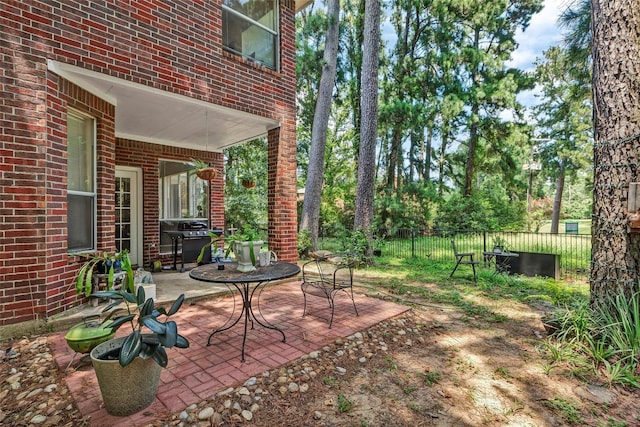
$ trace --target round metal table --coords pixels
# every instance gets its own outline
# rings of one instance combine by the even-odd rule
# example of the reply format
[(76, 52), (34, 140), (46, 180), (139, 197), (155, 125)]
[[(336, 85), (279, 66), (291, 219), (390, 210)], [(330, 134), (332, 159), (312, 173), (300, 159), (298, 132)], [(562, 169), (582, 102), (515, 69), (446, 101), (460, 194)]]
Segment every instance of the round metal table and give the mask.
[[(253, 272), (238, 272), (236, 263), (212, 263), (196, 267), (189, 272), (190, 277), (196, 280), (214, 283), (220, 283), (230, 286), (234, 286), (242, 297), (242, 309), (238, 317), (234, 319), (235, 308), (229, 318), (222, 327), (215, 330), (208, 336), (207, 346), (209, 346), (212, 337), (217, 333), (228, 330), (237, 324), (244, 318), (244, 330), (242, 346), (241, 361), (245, 362), (245, 347), (247, 332), (247, 326), (250, 320), (253, 328), (253, 321), (266, 328), (276, 330), (282, 334), (282, 342), (286, 342), (284, 331), (267, 321), (261, 313), (259, 305), (259, 295), (269, 282), (295, 276), (300, 272), (300, 267), (296, 264), (284, 262), (275, 262), (268, 266), (258, 267)], [(254, 314), (253, 299), (257, 291), (258, 301), (255, 308), (262, 318), (262, 321)], [(222, 271), (219, 266), (225, 266)], [(234, 308), (235, 306), (235, 294), (234, 296)]]

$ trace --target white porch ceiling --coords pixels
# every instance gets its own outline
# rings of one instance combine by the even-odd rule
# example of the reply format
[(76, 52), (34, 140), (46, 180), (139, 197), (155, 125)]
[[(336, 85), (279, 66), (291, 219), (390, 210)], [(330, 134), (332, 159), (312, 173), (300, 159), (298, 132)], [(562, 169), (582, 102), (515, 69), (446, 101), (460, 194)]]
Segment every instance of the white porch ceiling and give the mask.
[(211, 151), (220, 151), (224, 148), (266, 135), (267, 131), (279, 126), (278, 121), (170, 93), (74, 66), (49, 60), (48, 69), (115, 106), (115, 129), (116, 137), (158, 144)]
[(295, 0), (295, 11), (298, 12), (310, 4), (314, 0)]

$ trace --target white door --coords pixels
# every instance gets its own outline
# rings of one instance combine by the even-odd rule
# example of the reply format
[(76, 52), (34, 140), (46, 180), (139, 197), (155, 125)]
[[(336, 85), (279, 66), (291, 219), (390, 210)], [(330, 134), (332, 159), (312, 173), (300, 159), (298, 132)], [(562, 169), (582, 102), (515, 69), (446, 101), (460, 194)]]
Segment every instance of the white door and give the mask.
[(116, 175), (115, 212), (115, 220), (116, 232), (115, 241), (117, 250), (129, 250), (132, 265), (142, 265), (143, 261), (142, 187), (142, 169), (130, 167), (116, 166)]

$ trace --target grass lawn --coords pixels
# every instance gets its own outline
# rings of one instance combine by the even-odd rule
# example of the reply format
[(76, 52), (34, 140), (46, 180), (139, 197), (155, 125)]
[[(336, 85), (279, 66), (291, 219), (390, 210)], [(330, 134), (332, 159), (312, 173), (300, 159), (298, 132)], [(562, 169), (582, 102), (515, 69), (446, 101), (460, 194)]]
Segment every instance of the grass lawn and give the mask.
[[(591, 219), (586, 219), (576, 220), (568, 219), (560, 221), (558, 229), (559, 233), (561, 234), (565, 233), (565, 225), (567, 222), (572, 223), (578, 223), (578, 234), (591, 234)], [(539, 231), (542, 233), (549, 233), (551, 226), (551, 221), (546, 221), (542, 226)]]

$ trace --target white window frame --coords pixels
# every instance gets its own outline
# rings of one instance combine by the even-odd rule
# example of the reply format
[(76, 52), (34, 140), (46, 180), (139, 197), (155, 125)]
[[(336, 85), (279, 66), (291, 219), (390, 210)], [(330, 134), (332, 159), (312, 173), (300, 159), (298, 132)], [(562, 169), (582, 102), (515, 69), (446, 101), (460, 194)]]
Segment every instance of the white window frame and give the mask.
[[(92, 226), (92, 243), (91, 247), (81, 248), (68, 248), (68, 253), (81, 253), (95, 251), (97, 248), (97, 121), (95, 117), (80, 111), (72, 108), (68, 108), (67, 115), (71, 115), (83, 120), (91, 120), (92, 124), (92, 154), (93, 164), (91, 165), (93, 178), (92, 187), (93, 192), (70, 190), (67, 186), (67, 215), (70, 208), (68, 201), (70, 195), (83, 196), (92, 198), (92, 207), (93, 211)], [(70, 232), (67, 226), (67, 243), (69, 246), (69, 240)], [(74, 166), (67, 164), (67, 171)]]

